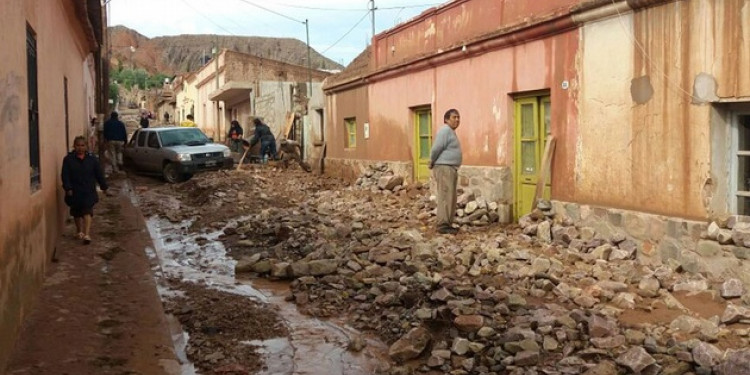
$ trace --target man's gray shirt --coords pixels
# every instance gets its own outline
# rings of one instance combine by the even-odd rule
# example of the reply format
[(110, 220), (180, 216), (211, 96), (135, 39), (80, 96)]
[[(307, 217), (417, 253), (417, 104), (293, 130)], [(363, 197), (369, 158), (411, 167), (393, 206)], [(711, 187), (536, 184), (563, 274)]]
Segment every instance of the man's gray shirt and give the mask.
[(445, 123), (439, 130), (433, 142), (430, 159), (432, 165), (449, 165), (459, 167), (462, 163), (462, 154), (459, 140), (456, 135), (455, 130)]

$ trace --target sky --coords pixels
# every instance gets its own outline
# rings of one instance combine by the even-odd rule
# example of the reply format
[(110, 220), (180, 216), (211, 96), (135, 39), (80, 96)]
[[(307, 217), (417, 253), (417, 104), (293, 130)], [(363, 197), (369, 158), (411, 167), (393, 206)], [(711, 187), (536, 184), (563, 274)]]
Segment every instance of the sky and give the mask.
[[(305, 19), (309, 19), (310, 43), (312, 48), (329, 58), (343, 65), (350, 63), (369, 43), (372, 32), (372, 24), (369, 12), (370, 1), (366, 0), (110, 0), (108, 4), (109, 26), (124, 25), (150, 38), (161, 36), (188, 34), (211, 34), (245, 36), (288, 37), (306, 41)], [(375, 0), (375, 34), (393, 27), (418, 15), (425, 10), (449, 0)]]

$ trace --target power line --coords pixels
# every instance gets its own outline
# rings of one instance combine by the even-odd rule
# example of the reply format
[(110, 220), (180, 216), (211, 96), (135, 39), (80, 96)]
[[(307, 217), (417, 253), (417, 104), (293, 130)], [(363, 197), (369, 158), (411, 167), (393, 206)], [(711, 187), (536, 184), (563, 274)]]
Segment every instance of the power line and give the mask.
[(358, 20), (356, 24), (343, 35), (335, 42), (319, 54), (321, 54), (321, 55), (325, 53), (332, 48), (342, 40), (350, 33), (370, 14), (370, 10), (368, 10), (363, 16), (363, 17)]
[(230, 35), (237, 36), (237, 35), (228, 30), (219, 24), (215, 22), (210, 18), (198, 10), (194, 7), (186, 0), (182, 0), (186, 5), (205, 18), (210, 22), (219, 28), (230, 34)]
[(282, 13), (273, 10), (262, 6), (252, 2), (248, 0), (238, 0), (245, 3), (256, 7), (272, 13), (292, 21), (300, 23), (305, 24), (305, 21), (302, 21), (286, 15)]
[[(287, 4), (281, 3), (277, 3), (274, 5), (282, 6), (290, 8), (303, 9), (315, 10), (326, 11), (344, 11), (342, 12), (351, 11), (360, 11), (363, 9), (349, 8), (332, 8), (314, 7), (308, 6)], [(400, 6), (384, 7), (380, 7), (377, 9), (388, 10), (403, 9), (424, 7), (440, 5), (442, 3), (433, 3), (429, 4), (424, 4), (410, 5)]]

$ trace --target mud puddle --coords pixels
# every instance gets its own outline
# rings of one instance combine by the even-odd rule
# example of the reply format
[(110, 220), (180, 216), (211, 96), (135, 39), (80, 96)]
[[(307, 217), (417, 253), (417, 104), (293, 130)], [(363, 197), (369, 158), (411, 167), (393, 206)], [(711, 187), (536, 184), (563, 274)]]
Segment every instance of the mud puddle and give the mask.
[[(288, 283), (270, 281), (263, 279), (234, 279), (235, 260), (227, 256), (224, 246), (218, 239), (222, 231), (196, 234), (188, 232), (191, 222), (173, 223), (163, 219), (151, 218), (146, 222), (155, 247), (146, 251), (158, 264), (155, 271), (159, 279), (159, 292), (164, 300), (181, 294), (179, 290), (170, 289), (162, 280), (173, 279), (203, 284), (210, 288), (250, 298), (266, 305), (277, 312), (289, 332), (288, 337), (263, 340), (242, 341), (237, 344), (253, 346), (264, 359), (264, 366), (257, 374), (267, 375), (286, 374), (377, 374), (386, 360), (387, 347), (376, 339), (363, 337), (354, 329), (340, 322), (321, 320), (300, 314), (294, 304), (286, 301), (285, 297), (290, 293)], [(347, 348), (353, 340), (365, 340), (368, 345), (359, 353), (350, 352)], [(179, 352), (179, 340), (186, 341), (188, 336), (172, 331), (176, 346)], [(183, 375), (191, 374), (183, 365)]]

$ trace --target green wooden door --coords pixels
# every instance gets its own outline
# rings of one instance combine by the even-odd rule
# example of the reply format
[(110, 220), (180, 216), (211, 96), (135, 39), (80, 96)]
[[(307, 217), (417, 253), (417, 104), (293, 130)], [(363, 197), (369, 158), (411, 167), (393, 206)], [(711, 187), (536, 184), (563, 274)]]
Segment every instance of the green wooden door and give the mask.
[(429, 163), (432, 144), (432, 122), (430, 109), (420, 109), (415, 111), (414, 119), (415, 137), (415, 147), (414, 162), (415, 168), (414, 175), (416, 181), (427, 182), (430, 177)]
[[(541, 159), (547, 137), (550, 133), (550, 125), (551, 121), (550, 114), (550, 97), (530, 97), (517, 99), (515, 103), (515, 166), (514, 170), (515, 192), (514, 216), (516, 220), (531, 211), (537, 182), (540, 177)], [(544, 190), (544, 196), (549, 199), (550, 193), (550, 187), (548, 183)]]

